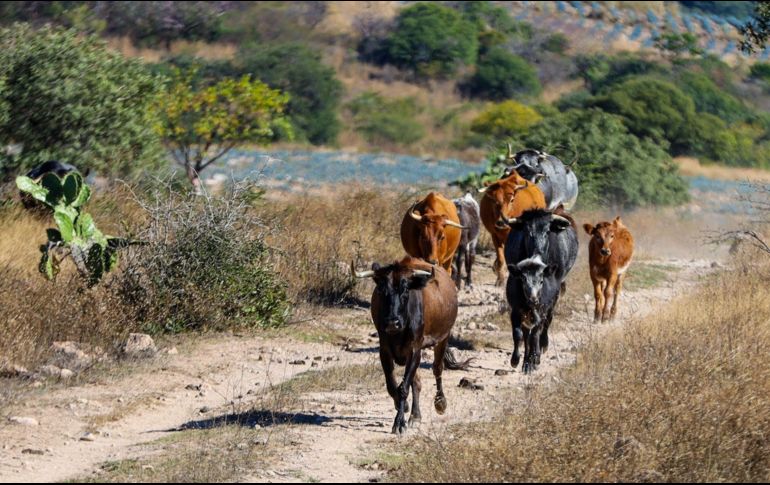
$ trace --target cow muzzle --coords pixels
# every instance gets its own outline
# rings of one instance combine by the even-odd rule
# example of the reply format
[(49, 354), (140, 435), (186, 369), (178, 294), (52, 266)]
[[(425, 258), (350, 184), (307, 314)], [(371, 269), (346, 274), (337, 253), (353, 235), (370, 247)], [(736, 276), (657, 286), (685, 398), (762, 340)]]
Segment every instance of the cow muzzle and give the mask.
[(399, 333), (403, 331), (404, 327), (398, 319), (391, 319), (386, 322), (386, 326), (385, 330), (387, 334), (395, 334)]
[(611, 254), (611, 250), (608, 248), (602, 248), (601, 251), (600, 251), (603, 256), (610, 256)]

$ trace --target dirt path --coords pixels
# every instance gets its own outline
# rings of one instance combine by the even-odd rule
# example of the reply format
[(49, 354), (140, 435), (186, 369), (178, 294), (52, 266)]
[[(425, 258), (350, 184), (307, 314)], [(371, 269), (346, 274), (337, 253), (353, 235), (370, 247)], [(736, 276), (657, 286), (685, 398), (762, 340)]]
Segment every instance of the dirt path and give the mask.
[[(52, 390), (40, 390), (10, 411), (10, 415), (35, 417), (40, 426), (11, 425), (4, 419), (0, 425), (0, 481), (59, 481), (89, 475), (100, 463), (142, 455), (141, 444), (155, 440), (193, 421), (223, 416), (236, 409), (248, 409), (266, 389), (308, 370), (377, 363), (376, 340), (370, 336), (371, 326), (339, 323), (368, 320), (368, 310), (360, 308), (333, 312), (320, 318), (316, 325), (345, 325), (353, 340), (352, 346), (310, 343), (292, 338), (272, 339), (218, 336), (180, 350), (179, 355), (165, 355), (152, 363), (134, 366), (117, 375), (92, 379), (90, 383)], [(435, 385), (430, 370), (421, 370), (423, 384), (422, 425), (409, 433), (439, 434), (452, 424), (489, 419), (515, 393), (528, 384), (557, 379), (554, 372), (574, 362), (576, 349), (588, 338), (592, 338), (629, 318), (648, 314), (676, 296), (688, 291), (711, 268), (711, 260), (673, 260), (660, 262), (677, 270), (671, 282), (649, 289), (625, 292), (620, 320), (612, 325), (593, 326), (586, 310), (593, 303), (573, 304), (566, 316), (557, 317), (552, 328), (550, 348), (539, 371), (531, 378), (509, 368), (511, 344), (510, 330), (504, 328), (494, 316), (504, 298), (503, 290), (493, 287), (489, 258), (478, 258), (476, 289), (460, 293), (461, 307), (455, 334), (462, 340), (484, 343), (475, 350), (459, 351), (460, 357), (476, 359), (470, 371), (445, 373), (445, 389), (449, 405), (447, 414), (438, 417), (432, 406)], [(323, 418), (312, 422), (292, 425), (297, 444), (282, 454), (270, 469), (257, 471), (242, 479), (257, 481), (366, 481), (379, 479), (383, 473), (377, 465), (380, 445), (400, 439), (389, 434), (395, 412), (378, 375), (376, 382), (352, 391), (311, 392), (301, 397), (301, 408)], [(456, 387), (462, 377), (474, 378), (484, 389), (473, 391)], [(88, 441), (81, 440), (88, 431), (93, 432)], [(495, 371), (510, 371), (497, 376)]]

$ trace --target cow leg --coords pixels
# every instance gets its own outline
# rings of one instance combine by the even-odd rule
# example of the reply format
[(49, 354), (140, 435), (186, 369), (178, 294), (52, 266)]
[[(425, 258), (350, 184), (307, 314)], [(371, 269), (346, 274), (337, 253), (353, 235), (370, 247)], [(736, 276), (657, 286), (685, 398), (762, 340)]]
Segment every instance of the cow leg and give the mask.
[(540, 363), (541, 352), (540, 347), (540, 340), (542, 333), (542, 321), (537, 312), (532, 312), (534, 313), (533, 317), (535, 321), (535, 324), (529, 332), (528, 338), (529, 342), (529, 357), (526, 362), (529, 363), (529, 372), (537, 370)]
[(604, 280), (595, 280), (594, 283), (595, 308), (594, 317), (594, 323), (599, 322), (602, 317), (602, 311), (604, 307), (604, 288), (603, 290)]
[(531, 372), (531, 368), (530, 363), (532, 350), (530, 336), (531, 332), (531, 328), (523, 327), (524, 355), (522, 367), (522, 371), (526, 374)]
[(521, 359), (520, 351), (519, 350), (523, 335), (521, 321), (521, 317), (518, 311), (512, 310), (510, 315), (513, 337), (513, 351), (511, 359), (511, 365), (514, 369), (517, 367)]
[(558, 297), (553, 307), (550, 308), (548, 312), (545, 320), (543, 323), (543, 327), (541, 335), (539, 340), (542, 354), (546, 353), (549, 345), (548, 331), (553, 317), (554, 309), (558, 301)]
[(394, 359), (388, 350), (381, 345), (380, 350), (380, 359), (384, 374), (385, 374), (386, 386), (388, 393), (394, 401), (395, 407), (398, 411), (399, 407), (398, 386), (394, 374)]
[(611, 311), (610, 318), (615, 320), (617, 312), (617, 305), (619, 296), (621, 292), (624, 278), (624, 274), (619, 274), (617, 280), (614, 291), (614, 296)]
[(610, 319), (610, 307), (611, 303), (614, 299), (615, 291), (615, 287), (617, 280), (617, 275), (613, 274), (610, 278), (606, 285), (604, 289), (604, 306), (602, 316), (602, 321), (603, 323)]
[(504, 252), (504, 242), (500, 241), (497, 241), (495, 236), (496, 258), (493, 266), (494, 270), (497, 275), (496, 286), (503, 286), (505, 283), (505, 276), (506, 268)]
[(443, 392), (442, 379), (442, 375), (444, 363), (444, 357), (448, 344), (448, 338), (438, 343), (437, 342), (434, 352), (434, 360), (432, 368), (436, 382), (437, 391), (434, 401), (434, 405), (435, 409), (438, 414), (444, 414), (447, 407), (447, 401)]
[(455, 271), (452, 277), (458, 290), (461, 288), (461, 268), (463, 253), (462, 245), (461, 244), (455, 255), (454, 261), (455, 267)]
[(412, 388), (412, 408), (410, 417), (408, 423), (410, 427), (414, 427), (418, 425), (421, 421), (421, 414), (419, 406), (419, 401), (420, 395), (422, 388), (419, 372), (415, 372), (415, 373), (411, 388)]
[(475, 259), (475, 249), (471, 247), (466, 249), (465, 256), (466, 283), (466, 287), (472, 287), (471, 269)]
[(421, 356), (421, 352), (419, 349), (415, 351), (413, 350), (407, 360), (404, 378), (397, 390), (398, 400), (398, 408), (397, 413), (392, 430), (392, 434), (404, 434), (407, 429), (407, 423), (405, 417), (407, 406), (407, 401), (410, 387), (411, 387), (416, 373), (419, 367)]

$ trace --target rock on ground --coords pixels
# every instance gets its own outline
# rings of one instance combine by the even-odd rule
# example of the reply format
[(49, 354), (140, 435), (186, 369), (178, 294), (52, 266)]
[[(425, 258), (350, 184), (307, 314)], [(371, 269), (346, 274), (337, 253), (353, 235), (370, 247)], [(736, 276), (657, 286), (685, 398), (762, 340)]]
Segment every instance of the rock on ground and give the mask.
[(143, 358), (152, 357), (156, 355), (158, 351), (152, 338), (148, 334), (131, 333), (123, 347), (123, 353), (126, 357)]

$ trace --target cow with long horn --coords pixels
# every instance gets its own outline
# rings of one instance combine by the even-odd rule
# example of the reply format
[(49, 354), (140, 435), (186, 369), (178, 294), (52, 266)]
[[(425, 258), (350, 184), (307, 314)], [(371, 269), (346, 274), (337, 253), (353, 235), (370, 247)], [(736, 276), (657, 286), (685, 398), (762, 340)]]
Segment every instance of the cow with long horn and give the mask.
[[(433, 403), (438, 414), (443, 414), (448, 406), (442, 384), (442, 374), (449, 337), (457, 316), (458, 304), (456, 288), (449, 274), (442, 267), (429, 264), (419, 259), (407, 257), (384, 267), (374, 262), (371, 271), (355, 272), (358, 278), (373, 278), (376, 286), (371, 298), (371, 315), (379, 337), (381, 362), (386, 382), (387, 391), (393, 400), (397, 412), (392, 429), (393, 434), (403, 434), (407, 428), (406, 414), (408, 410), (407, 400), (411, 389), (412, 395), (411, 415), (408, 422), (409, 426), (414, 426), (421, 421), (420, 394), (422, 386), (418, 372), (420, 365), (422, 349), (434, 347), (433, 371), (438, 389)], [(395, 364), (406, 367), (403, 379), (399, 385), (394, 374)]]
[(439, 265), (451, 274), (453, 259), (460, 243), (463, 227), (460, 223), (456, 207), (452, 201), (435, 192), (431, 192), (423, 199), (412, 205), (405, 214), (401, 226), (400, 234), (402, 243), (405, 250), (410, 256), (422, 259), (433, 265)]
[(546, 208), (553, 210), (560, 205), (564, 206), (566, 210), (570, 210), (574, 205), (578, 196), (578, 182), (576, 174), (569, 165), (565, 165), (561, 160), (554, 156), (539, 150), (527, 149), (513, 154), (509, 144), (507, 158), (508, 162), (513, 164), (506, 169), (506, 175), (514, 171), (527, 180), (538, 185), (544, 195), (546, 202)]
[(496, 258), (493, 267), (497, 275), (497, 286), (501, 286), (505, 283), (506, 271), (504, 248), (510, 229), (505, 220), (517, 217), (526, 210), (546, 207), (545, 199), (541, 190), (534, 184), (523, 178), (514, 171), (511, 174), (479, 190), (483, 195), (480, 204), (480, 211), (481, 219), (485, 227), (489, 232), (496, 250)]

